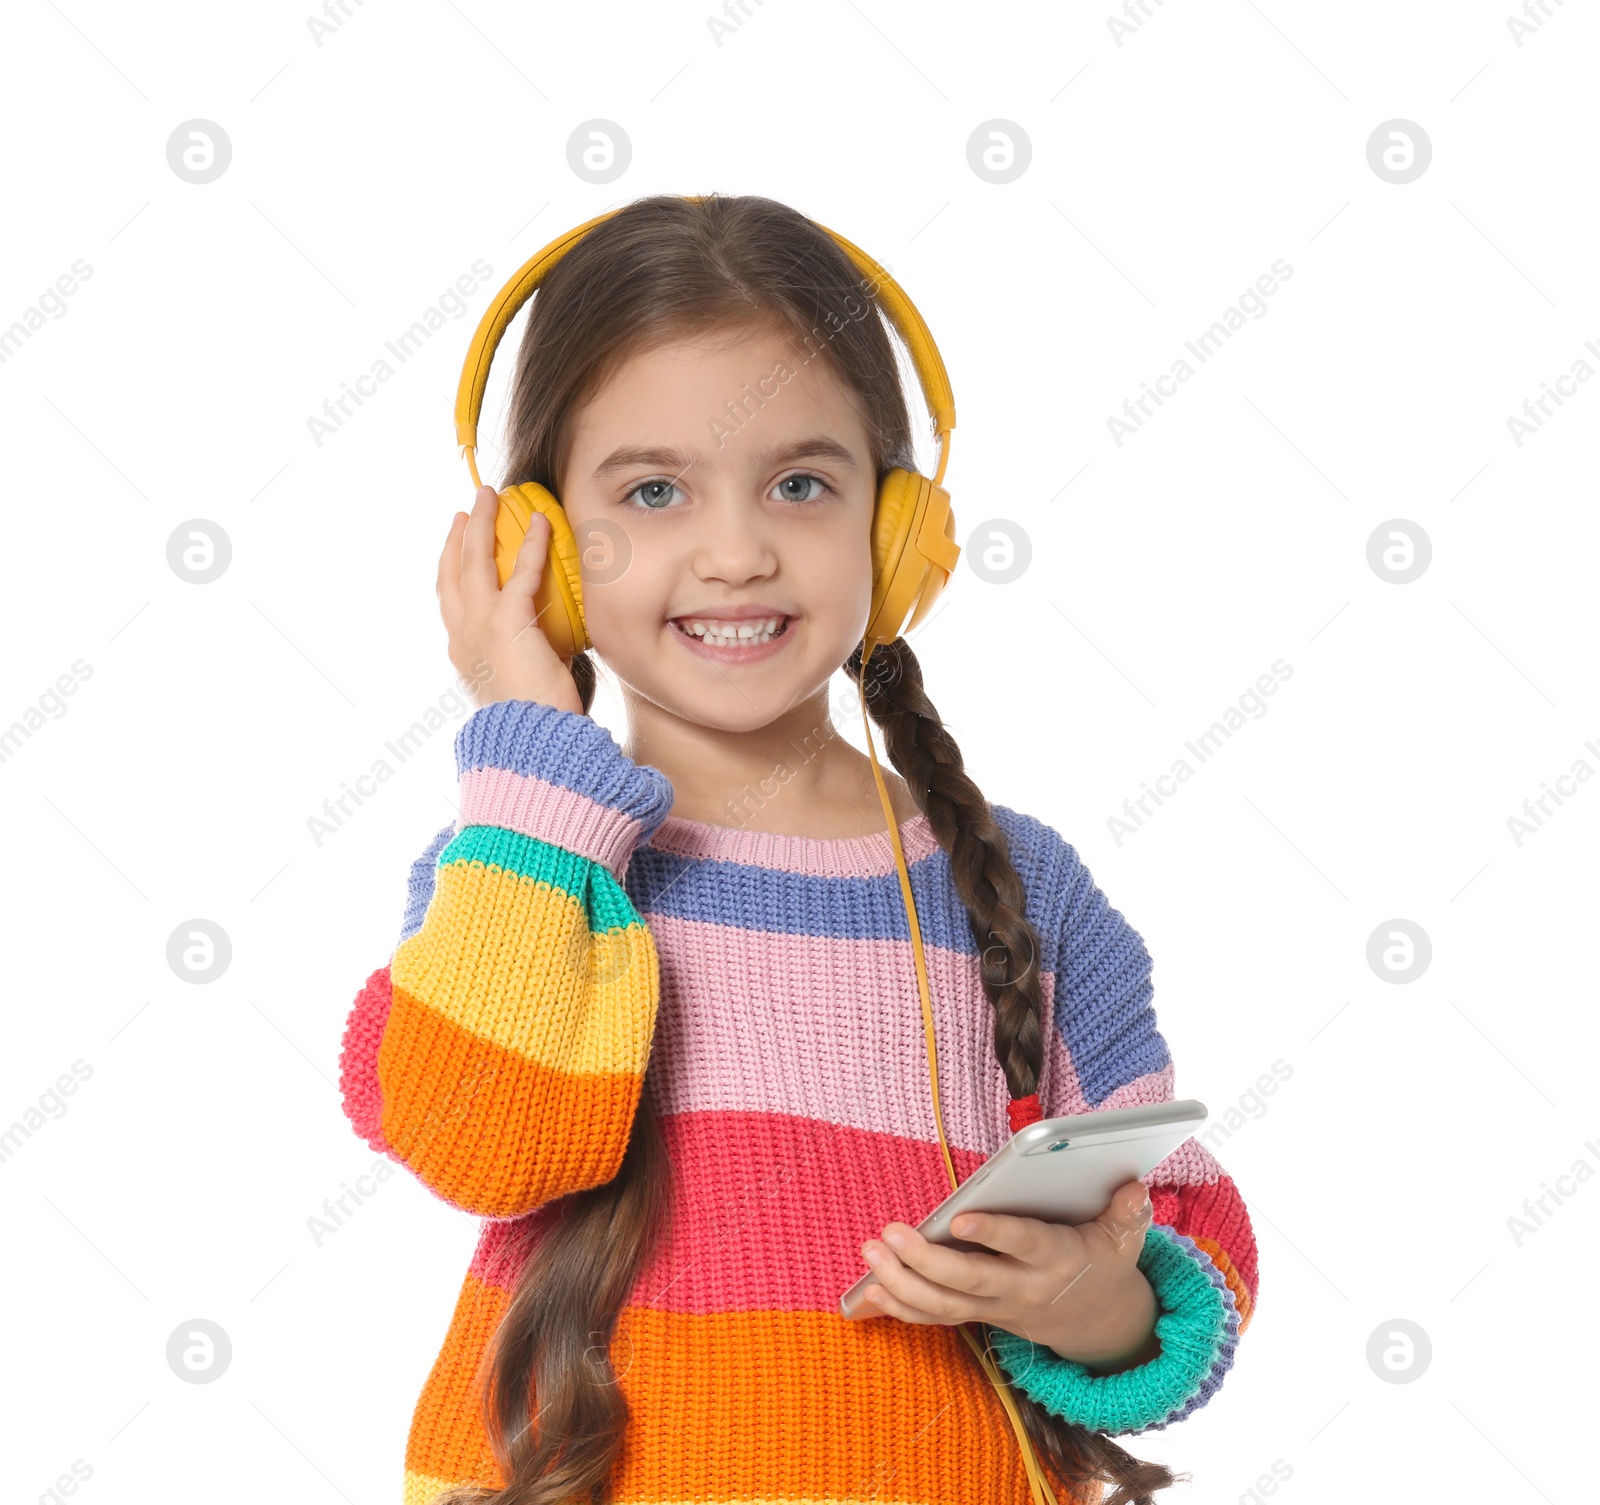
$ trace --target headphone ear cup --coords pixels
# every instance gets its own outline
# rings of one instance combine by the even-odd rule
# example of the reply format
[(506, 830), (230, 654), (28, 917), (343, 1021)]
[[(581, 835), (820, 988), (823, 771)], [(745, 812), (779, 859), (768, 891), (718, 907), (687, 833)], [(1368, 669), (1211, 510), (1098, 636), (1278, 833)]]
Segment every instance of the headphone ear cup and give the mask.
[(946, 584), (961, 552), (954, 540), (954, 521), (949, 493), (926, 477), (897, 467), (889, 471), (880, 484), (872, 531), (873, 586), (871, 606), (864, 638), (869, 648), (892, 641), (923, 619)]
[(559, 657), (566, 661), (590, 646), (582, 609), (580, 558), (574, 534), (557, 499), (544, 486), (525, 482), (501, 492), (496, 516), (494, 556), (499, 584), (503, 589), (511, 574), (534, 512), (542, 512), (551, 522), (551, 534), (544, 569), (533, 600), (539, 627)]

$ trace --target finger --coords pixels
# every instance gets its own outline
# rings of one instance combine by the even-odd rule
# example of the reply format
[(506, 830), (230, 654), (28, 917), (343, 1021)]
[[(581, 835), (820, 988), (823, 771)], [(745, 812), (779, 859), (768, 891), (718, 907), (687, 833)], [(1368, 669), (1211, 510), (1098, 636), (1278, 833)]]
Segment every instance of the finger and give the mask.
[[(929, 1280), (903, 1263), (891, 1247), (879, 1241), (868, 1241), (863, 1251), (877, 1278), (878, 1283), (892, 1300), (885, 1303), (885, 1308), (904, 1319), (932, 1323), (952, 1323), (970, 1319), (978, 1314), (979, 1304), (967, 1293), (947, 1288)], [(907, 1310), (918, 1312), (916, 1317), (905, 1316)]]
[(991, 1253), (955, 1250), (932, 1242), (907, 1223), (891, 1222), (885, 1226), (884, 1233), (897, 1232), (906, 1242), (895, 1253), (902, 1264), (927, 1278), (929, 1282), (941, 1288), (983, 1299), (991, 1299), (999, 1295), (1015, 1277), (1011, 1261)]
[(864, 1311), (866, 1316), (893, 1316), (903, 1321), (922, 1325), (955, 1325), (948, 1320), (901, 1300), (888, 1291), (882, 1284), (873, 1284), (866, 1289)]
[(532, 602), (540, 584), (549, 547), (552, 529), (549, 518), (536, 510), (518, 550), (512, 571), (502, 589), (502, 595), (516, 598), (528, 607), (528, 615), (532, 616)]
[(1142, 1249), (1143, 1240), (1152, 1220), (1153, 1210), (1147, 1187), (1142, 1181), (1132, 1180), (1118, 1188), (1106, 1210), (1096, 1219), (1119, 1252), (1137, 1257)]
[(454, 516), (450, 530), (440, 556), (436, 580), (436, 592), (441, 604), (441, 613), (447, 625), (453, 624), (459, 618), (461, 602), (460, 575), (463, 531), (468, 519), (468, 513), (458, 512)]
[(464, 595), (493, 598), (500, 588), (493, 552), (498, 495), (492, 486), (485, 485), (478, 488), (464, 535), (462, 559), (462, 587)]
[(1043, 1263), (1046, 1258), (1058, 1255), (1061, 1230), (1072, 1227), (1066, 1224), (1052, 1224), (1033, 1218), (1006, 1214), (961, 1213), (952, 1223), (951, 1230), (957, 1237), (978, 1243), (1031, 1265)]
[[(506, 622), (517, 625), (510, 641), (516, 642), (535, 629), (543, 636), (541, 621), (557, 602), (553, 592), (543, 608), (536, 607), (536, 597), (543, 581), (553, 528), (549, 518), (542, 513), (535, 512), (519, 548), (512, 570), (499, 594)], [(569, 658), (561, 661), (570, 668)]]

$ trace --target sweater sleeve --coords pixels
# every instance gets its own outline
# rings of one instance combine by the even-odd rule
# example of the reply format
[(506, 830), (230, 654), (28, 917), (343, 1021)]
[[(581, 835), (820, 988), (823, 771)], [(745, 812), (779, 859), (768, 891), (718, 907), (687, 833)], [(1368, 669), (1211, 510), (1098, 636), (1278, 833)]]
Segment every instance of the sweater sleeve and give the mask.
[[(1153, 1212), (1139, 1264), (1157, 1294), (1160, 1355), (1119, 1374), (1099, 1376), (1037, 1343), (994, 1329), (996, 1354), (1016, 1384), (1054, 1413), (1097, 1431), (1131, 1433), (1159, 1429), (1190, 1414), (1212, 1398), (1233, 1363), (1237, 1341), (1253, 1315), (1258, 1281), (1255, 1240), (1238, 1188), (1209, 1152), (1192, 1136), (1146, 1176)], [(1044, 960), (1053, 962), (1054, 1055), (1041, 1105), (1046, 1117), (1173, 1100), (1173, 1065), (1152, 1004), (1151, 959), (1141, 935), (1111, 906), (1074, 849), (1064, 842), (1064, 869), (1055, 900), (1057, 924)]]
[(673, 791), (664, 774), (626, 758), (604, 727), (581, 715), (523, 699), (481, 706), (463, 724), (454, 739), (461, 800), (458, 820), (438, 832), (413, 866), (401, 936), (389, 961), (369, 975), (348, 1016), (340, 1062), (344, 1108), (359, 1136), (412, 1171), (433, 1193), (474, 1216), (517, 1217), (556, 1197), (603, 1184), (617, 1175), (627, 1146), (653, 1038), (659, 995), (658, 962), (651, 935), (621, 885), (630, 855), (670, 811)]

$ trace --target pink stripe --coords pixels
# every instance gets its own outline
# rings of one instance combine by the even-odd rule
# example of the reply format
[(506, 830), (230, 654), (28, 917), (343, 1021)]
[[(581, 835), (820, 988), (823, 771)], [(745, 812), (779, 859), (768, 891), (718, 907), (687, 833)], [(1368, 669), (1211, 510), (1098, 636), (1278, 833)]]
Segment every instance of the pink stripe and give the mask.
[[(657, 913), (646, 917), (658, 950), (662, 993), (648, 1082), (661, 1115), (730, 1110), (786, 1115), (937, 1144), (921, 1006), (908, 941), (849, 939), (751, 931)], [(1009, 1138), (1008, 1088), (992, 1047), (993, 1011), (982, 990), (978, 956), (926, 943), (944, 1128), (950, 1145), (988, 1157)], [(1050, 1028), (1040, 1101), (1073, 1104), (1061, 1111), (1084, 1111), (1081, 1091), (1059, 1031)], [(1053, 975), (1042, 976), (1047, 1011), (1053, 994)], [(861, 999), (878, 999), (876, 1007), (862, 1008)]]
[(637, 821), (606, 805), (541, 778), (495, 767), (467, 770), (460, 778), (460, 811), (456, 830), (474, 824), (496, 825), (567, 849), (603, 865), (619, 880), (641, 832)]
[(479, 1239), (468, 1272), (483, 1283), (511, 1293), (528, 1257), (557, 1219), (556, 1214), (565, 1204), (565, 1199), (558, 1198), (520, 1217), (483, 1220)]
[[(785, 871), (835, 877), (871, 877), (898, 871), (888, 829), (858, 838), (813, 838), (720, 826), (669, 815), (654, 832), (649, 844), (659, 850), (688, 857), (728, 861)], [(940, 850), (926, 816), (920, 813), (898, 827), (907, 866)]]
[[(650, 1079), (659, 1113), (666, 1114), (730, 1110), (783, 1114), (936, 1143), (923, 1020), (909, 941), (863, 940), (752, 931), (660, 913), (646, 917), (658, 951), (662, 992)], [(978, 956), (928, 943), (924, 945), (935, 1024), (942, 1116), (948, 1143), (988, 1156), (1010, 1137), (1005, 1106), (1011, 1095), (993, 1049), (993, 1009), (983, 994)], [(1050, 1026), (1039, 1098), (1052, 1115), (1091, 1112), (1061, 1032)], [(1112, 1091), (1101, 1109), (1167, 1101), (1173, 1097), (1171, 1064)], [(1046, 1014), (1053, 1018), (1054, 975), (1048, 969), (1040, 976)], [(852, 1000), (877, 997), (881, 1006), (868, 1012)]]
[(1145, 1179), (1151, 1188), (1215, 1184), (1227, 1178), (1219, 1162), (1197, 1139), (1191, 1137), (1182, 1144), (1165, 1160), (1155, 1167)]
[[(1168, 1065), (1155, 1072), (1137, 1078), (1115, 1089), (1096, 1107), (1096, 1111), (1167, 1102), (1173, 1099), (1174, 1068), (1170, 1060)], [(1090, 1111), (1089, 1105), (1080, 1096), (1076, 1100), (1083, 1105), (1062, 1108), (1062, 1112), (1077, 1112)]]
[[(834, 1311), (840, 1294), (869, 1269), (858, 1250), (892, 1219), (915, 1224), (949, 1194), (949, 1183), (938, 1146), (825, 1123), (758, 1113), (721, 1112), (662, 1119), (662, 1132), (674, 1167), (673, 1198), (667, 1229), (629, 1298), (633, 1306), (687, 1313), (757, 1310)], [(525, 1249), (551, 1226), (545, 1208), (525, 1219), (486, 1223), (473, 1266), (474, 1275), (507, 1290), (513, 1288)], [(951, 1146), (958, 1181), (966, 1179), (985, 1158)]]

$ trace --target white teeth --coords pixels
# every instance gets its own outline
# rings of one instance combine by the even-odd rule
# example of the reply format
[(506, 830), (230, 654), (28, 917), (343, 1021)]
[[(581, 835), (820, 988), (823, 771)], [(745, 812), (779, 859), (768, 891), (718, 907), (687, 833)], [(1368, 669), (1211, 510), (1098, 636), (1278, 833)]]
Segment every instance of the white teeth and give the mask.
[(780, 615), (766, 619), (735, 622), (722, 622), (715, 619), (690, 619), (681, 623), (681, 630), (714, 646), (759, 646), (775, 637), (786, 619)]

